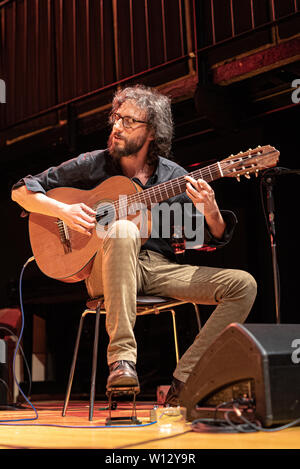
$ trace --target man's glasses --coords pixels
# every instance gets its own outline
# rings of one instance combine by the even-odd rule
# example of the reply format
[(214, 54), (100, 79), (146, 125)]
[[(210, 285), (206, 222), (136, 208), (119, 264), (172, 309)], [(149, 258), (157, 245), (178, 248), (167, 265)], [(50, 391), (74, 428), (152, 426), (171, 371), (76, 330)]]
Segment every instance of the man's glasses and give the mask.
[(132, 126), (136, 123), (141, 123), (148, 124), (148, 122), (147, 121), (139, 120), (129, 116), (122, 116), (116, 112), (113, 112), (110, 117), (110, 121), (111, 125), (113, 125), (121, 119), (122, 120), (122, 124), (124, 128), (132, 128)]

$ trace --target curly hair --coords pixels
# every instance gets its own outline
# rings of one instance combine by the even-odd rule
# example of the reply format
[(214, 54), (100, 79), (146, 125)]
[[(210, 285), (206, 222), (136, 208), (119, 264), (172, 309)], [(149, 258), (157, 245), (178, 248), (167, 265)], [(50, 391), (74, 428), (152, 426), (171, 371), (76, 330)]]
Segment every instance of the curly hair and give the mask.
[(132, 100), (141, 110), (146, 111), (148, 125), (152, 127), (155, 136), (153, 141), (149, 144), (148, 160), (148, 164), (153, 164), (157, 161), (158, 155), (163, 157), (168, 158), (170, 154), (171, 146), (173, 135), (173, 121), (171, 107), (171, 99), (152, 88), (142, 85), (136, 85), (134, 86), (125, 88), (116, 92), (112, 102), (112, 109), (111, 113), (116, 112), (119, 107), (127, 100)]

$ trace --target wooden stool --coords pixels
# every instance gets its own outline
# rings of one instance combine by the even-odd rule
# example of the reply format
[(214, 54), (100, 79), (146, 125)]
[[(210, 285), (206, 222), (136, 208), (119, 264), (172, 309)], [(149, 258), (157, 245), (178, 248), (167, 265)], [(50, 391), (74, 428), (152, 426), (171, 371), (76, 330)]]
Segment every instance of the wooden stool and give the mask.
[[(100, 322), (100, 314), (106, 314), (104, 301), (104, 297), (100, 297), (98, 298), (87, 300), (86, 308), (83, 312), (80, 319), (71, 367), (69, 377), (62, 415), (65, 417), (69, 401), (80, 341), (84, 320), (87, 314), (96, 314), (92, 366), (91, 382), (90, 393), (89, 418), (92, 422), (93, 418), (95, 395), (96, 373), (98, 353), (99, 324)], [(199, 330), (201, 329), (200, 315), (199, 312), (198, 305), (192, 302), (185, 300), (178, 300), (170, 298), (147, 296), (137, 296), (137, 316), (141, 316), (151, 314), (158, 314), (162, 311), (169, 311), (172, 315), (173, 331), (176, 360), (177, 364), (179, 360), (178, 342), (176, 324), (175, 307), (185, 304), (193, 304), (195, 310), (197, 322)], [(135, 393), (134, 398), (134, 404), (135, 402)], [(110, 398), (111, 403), (111, 395)]]

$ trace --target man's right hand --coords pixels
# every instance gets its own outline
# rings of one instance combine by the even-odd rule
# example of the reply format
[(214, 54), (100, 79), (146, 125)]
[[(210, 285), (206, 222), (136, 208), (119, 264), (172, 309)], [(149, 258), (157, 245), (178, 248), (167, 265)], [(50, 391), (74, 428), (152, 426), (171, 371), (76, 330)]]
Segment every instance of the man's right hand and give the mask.
[(96, 224), (96, 212), (84, 203), (68, 204), (59, 201), (49, 197), (46, 194), (38, 192), (33, 192), (27, 189), (25, 185), (24, 185), (12, 191), (12, 199), (29, 212), (33, 212), (59, 218), (65, 222), (70, 228), (87, 235), (91, 237), (91, 232)]
[(87, 235), (91, 237), (91, 233), (96, 224), (96, 212), (84, 203), (78, 203), (70, 205), (66, 204), (61, 208), (60, 217), (70, 228)]

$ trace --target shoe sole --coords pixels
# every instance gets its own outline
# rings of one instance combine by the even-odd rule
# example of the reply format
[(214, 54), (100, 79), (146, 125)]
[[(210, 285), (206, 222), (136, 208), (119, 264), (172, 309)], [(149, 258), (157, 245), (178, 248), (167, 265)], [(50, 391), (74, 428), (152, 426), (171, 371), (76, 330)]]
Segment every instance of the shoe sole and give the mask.
[(111, 382), (112, 383), (107, 383), (107, 389), (111, 388), (120, 387), (124, 387), (128, 386), (133, 387), (139, 387), (139, 383), (136, 379), (129, 377), (125, 377), (121, 378), (121, 377), (116, 380)]
[(113, 396), (115, 397), (119, 396), (138, 395), (140, 392), (140, 388), (136, 386), (125, 386), (121, 387), (115, 387), (107, 388), (106, 393), (107, 397)]

